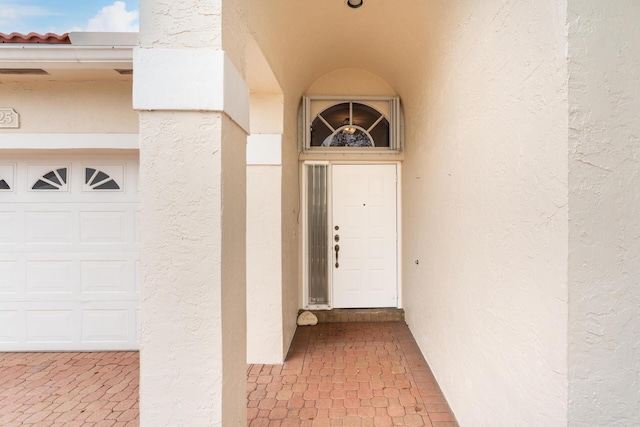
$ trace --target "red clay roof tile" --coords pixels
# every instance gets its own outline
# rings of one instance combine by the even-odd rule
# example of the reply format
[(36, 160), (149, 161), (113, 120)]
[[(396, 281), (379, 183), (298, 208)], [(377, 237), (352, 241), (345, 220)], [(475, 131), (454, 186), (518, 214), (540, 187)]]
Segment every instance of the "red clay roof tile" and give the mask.
[(43, 35), (32, 32), (26, 35), (25, 34), (15, 33), (8, 34), (0, 33), (0, 43), (12, 43), (35, 44), (71, 44), (68, 33), (60, 35), (49, 33)]

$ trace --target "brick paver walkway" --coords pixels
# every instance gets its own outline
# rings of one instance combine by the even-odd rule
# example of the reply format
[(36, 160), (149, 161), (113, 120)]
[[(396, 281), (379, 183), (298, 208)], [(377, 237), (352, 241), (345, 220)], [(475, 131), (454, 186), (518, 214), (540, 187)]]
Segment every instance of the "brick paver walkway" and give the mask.
[(330, 426), (415, 426), (452, 427), (457, 425), (455, 418), (406, 325), (401, 322), (377, 323), (330, 323), (298, 328), (288, 358), (284, 365), (249, 365), (247, 389), (248, 395), (248, 423), (249, 427)]
[[(248, 425), (284, 427), (291, 426), (422, 426), (445, 427), (457, 426), (453, 415), (406, 325), (401, 322), (375, 323), (332, 323), (298, 328), (285, 365), (249, 365), (248, 370), (247, 395)], [(100, 352), (96, 353), (0, 353), (0, 427), (32, 426), (37, 427), (130, 427), (139, 425), (138, 393), (139, 359), (137, 352)]]
[(139, 373), (139, 358), (137, 352), (102, 352), (98, 353), (0, 353), (0, 427), (28, 426), (39, 427), (131, 427), (139, 425), (138, 393)]

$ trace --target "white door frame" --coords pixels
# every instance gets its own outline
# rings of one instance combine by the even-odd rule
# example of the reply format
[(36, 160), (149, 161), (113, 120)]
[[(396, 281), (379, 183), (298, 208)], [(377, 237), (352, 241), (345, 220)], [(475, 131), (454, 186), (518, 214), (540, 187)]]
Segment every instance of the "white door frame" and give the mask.
[[(306, 201), (308, 196), (307, 191), (307, 176), (305, 172), (306, 165), (326, 165), (328, 169), (328, 179), (327, 183), (328, 195), (328, 205), (327, 207), (328, 223), (331, 224), (333, 220), (332, 215), (332, 196), (331, 192), (332, 188), (331, 165), (369, 165), (392, 164), (396, 165), (397, 169), (396, 196), (396, 205), (397, 213), (396, 217), (397, 225), (397, 263), (396, 267), (397, 273), (397, 308), (403, 308), (402, 258), (402, 184), (401, 161), (366, 161), (362, 162), (354, 161), (305, 161), (300, 164), (301, 172), (301, 194), (302, 206), (301, 210), (302, 224), (302, 291), (301, 308), (311, 310), (329, 310), (333, 308), (333, 289), (332, 276), (331, 271), (328, 275), (328, 295), (329, 303), (325, 305), (318, 305), (308, 304), (309, 291), (308, 274), (308, 259), (307, 216)], [(327, 256), (329, 260), (333, 260), (333, 245), (329, 243)]]

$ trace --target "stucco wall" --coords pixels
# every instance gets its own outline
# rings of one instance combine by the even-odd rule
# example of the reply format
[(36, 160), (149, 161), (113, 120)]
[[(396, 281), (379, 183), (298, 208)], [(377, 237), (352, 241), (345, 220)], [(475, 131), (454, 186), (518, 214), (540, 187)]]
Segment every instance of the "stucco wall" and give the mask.
[(315, 80), (306, 92), (306, 95), (324, 95), (333, 96), (337, 95), (352, 96), (394, 96), (395, 92), (387, 82), (379, 76), (363, 69), (346, 68), (342, 68), (333, 71), (322, 76)]
[[(246, 335), (247, 325), (246, 308), (246, 198), (237, 196), (246, 192), (246, 133), (227, 114), (221, 114), (222, 134), (220, 159), (221, 165), (221, 190), (220, 199), (221, 208), (220, 217), (221, 239), (219, 249), (221, 253), (221, 291), (219, 305), (221, 315), (222, 361), (222, 426), (242, 426), (246, 417), (246, 384), (243, 380), (246, 376)], [(217, 153), (211, 153), (215, 159)], [(214, 215), (214, 210), (208, 213)]]
[(245, 198), (235, 196), (244, 192), (245, 181), (244, 144), (245, 133), (222, 113), (167, 112), (142, 112), (140, 116), (141, 130), (141, 194), (140, 207), (145, 219), (141, 224), (141, 425), (239, 425), (235, 421), (245, 419), (245, 388), (241, 380), (245, 375), (245, 248)]
[[(213, 406), (218, 418), (210, 421), (221, 423), (222, 340), (220, 320), (221, 304), (221, 220), (220, 183), (206, 179), (211, 175), (220, 175), (221, 120), (218, 114), (192, 116), (187, 113), (144, 113), (140, 115), (141, 125), (141, 194), (140, 207), (145, 216), (141, 226), (141, 380), (140, 395), (143, 425), (178, 424), (190, 413), (192, 422), (207, 423)], [(187, 184), (181, 170), (199, 171), (202, 179)], [(194, 135), (192, 129), (207, 129), (209, 136)], [(191, 383), (198, 384), (196, 396), (191, 389)], [(202, 376), (214, 380), (201, 381)], [(203, 341), (201, 335), (212, 337)]]
[(134, 133), (138, 132), (138, 116), (132, 107), (131, 94), (131, 79), (93, 80), (72, 81), (68, 80), (57, 80), (45, 77), (17, 78), (6, 76), (0, 84), (0, 107), (12, 107), (20, 114), (20, 129), (3, 129), (1, 133)]
[(569, 415), (571, 426), (623, 426), (640, 425), (640, 268), (640, 173), (640, 9), (637, 2), (632, 0), (611, 2), (572, 0), (569, 4), (569, 105), (570, 109), (569, 168)]
[[(291, 295), (290, 286), (283, 279), (284, 259), (282, 237), (282, 136), (284, 124), (284, 101), (281, 89), (269, 65), (254, 38), (248, 38), (244, 58), (247, 68), (247, 81), (251, 88), (250, 105), (250, 132), (247, 150), (247, 363), (283, 363), (295, 328), (296, 311), (286, 302), (295, 297)], [(234, 10), (233, 16), (237, 16), (238, 10)]]
[(222, 45), (222, 1), (198, 1), (195, 8), (193, 1), (184, 1), (178, 2), (171, 0), (140, 0), (140, 26), (139, 45), (146, 47), (199, 48), (206, 46), (219, 49)]
[(228, 47), (222, 44), (223, 26), (236, 27), (232, 14), (221, 15), (222, 1), (194, 1), (142, 0), (141, 7), (139, 47), (134, 51), (134, 107), (140, 110), (141, 215), (146, 219), (141, 227), (141, 383), (140, 392), (141, 426), (177, 425), (238, 426), (246, 423), (245, 387), (246, 365), (246, 137), (249, 119), (249, 91), (244, 82), (241, 41), (229, 40)]
[(247, 218), (246, 222), (247, 234), (247, 363), (283, 363), (290, 341), (284, 341), (283, 307), (281, 223), (281, 189), (282, 185), (281, 146), (281, 137), (283, 126), (283, 104), (281, 95), (269, 94), (252, 94), (250, 103), (251, 123), (251, 135), (248, 142), (247, 153)]
[(566, 346), (567, 342), (567, 126), (566, 13), (564, 2), (441, 2), (430, 11), (431, 26), (427, 26), (428, 47), (407, 80), (398, 84), (406, 119), (406, 151), (403, 169), (404, 297), (407, 321), (462, 426), (559, 426), (567, 424)]
[(284, 104), (284, 130), (282, 144), (282, 190), (281, 201), (282, 227), (281, 232), (282, 254), (282, 308), (284, 353), (286, 353), (293, 338), (296, 328), (297, 311), (300, 306), (299, 254), (300, 210), (300, 194), (298, 164), (298, 108), (300, 99), (297, 93), (290, 91), (285, 93)]
[(283, 339), (282, 304), (281, 221), (280, 199), (281, 176), (281, 166), (254, 165), (247, 167), (247, 333), (247, 363), (268, 363), (273, 364), (282, 363), (286, 354)]

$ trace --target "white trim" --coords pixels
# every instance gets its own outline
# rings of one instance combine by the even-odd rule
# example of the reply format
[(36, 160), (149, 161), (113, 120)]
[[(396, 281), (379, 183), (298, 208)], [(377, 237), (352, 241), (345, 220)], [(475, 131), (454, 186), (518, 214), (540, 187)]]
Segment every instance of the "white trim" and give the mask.
[(334, 242), (332, 237), (334, 233), (333, 224), (333, 202), (334, 198), (333, 191), (333, 168), (334, 162), (329, 162), (327, 169), (327, 223), (328, 227), (327, 232), (328, 236), (327, 237), (328, 241), (327, 248), (328, 270), (327, 274), (328, 282), (328, 302), (327, 309), (333, 309), (334, 307), (333, 295), (334, 285), (333, 277), (334, 263), (333, 259)]
[(68, 68), (99, 69), (131, 68), (133, 63), (133, 47), (137, 45), (138, 33), (132, 32), (70, 32), (69, 37), (71, 44), (50, 44), (8, 43), (0, 44), (0, 68), (31, 68), (64, 69)]
[(50, 69), (59, 68), (105, 69), (124, 68), (131, 68), (133, 56), (133, 46), (84, 46), (33, 44), (5, 43), (0, 45), (0, 68), (46, 68)]
[(306, 165), (305, 161), (298, 164), (300, 180), (299, 196), (301, 207), (300, 211), (301, 217), (301, 247), (302, 263), (301, 267), (302, 279), (302, 292), (299, 293), (300, 297), (300, 302), (299, 307), (303, 309), (308, 309), (307, 300), (308, 302), (308, 260), (307, 237), (307, 222), (306, 193), (307, 195), (306, 186), (307, 188)]
[(302, 265), (302, 292), (300, 292), (300, 307), (303, 309), (309, 309), (308, 300), (309, 287), (308, 278), (308, 262), (307, 213), (307, 177), (306, 168), (308, 163), (302, 162), (298, 164), (299, 170), (299, 175), (301, 175), (299, 194), (301, 202), (301, 230), (302, 228), (301, 239)]
[(302, 135), (299, 134), (299, 142), (298, 147), (299, 153), (305, 153), (306, 149), (305, 148), (309, 143), (309, 136), (307, 131), (310, 127), (310, 115), (311, 109), (310, 98), (305, 96), (302, 100), (302, 116), (303, 125), (301, 131), (302, 131)]
[(250, 132), (250, 89), (243, 77), (231, 61), (226, 53), (222, 52), (224, 60), (223, 75), (223, 89), (224, 89), (222, 109), (225, 113), (249, 134)]
[(136, 47), (134, 51), (133, 106), (134, 110), (197, 111), (209, 111), (224, 112), (249, 134), (249, 87), (224, 51), (199, 49), (165, 49)]
[(329, 101), (331, 100), (347, 102), (352, 101), (389, 101), (390, 99), (397, 98), (396, 96), (354, 96), (336, 95), (326, 96), (310, 95), (305, 97), (311, 100), (320, 100)]
[(60, 134), (38, 133), (2, 133), (0, 136), (0, 150), (5, 149), (139, 149), (139, 135), (134, 133), (122, 134)]
[[(98, 342), (91, 342), (75, 343), (71, 344), (67, 342), (58, 343), (54, 342), (44, 344), (42, 343), (26, 343), (20, 342), (18, 343), (11, 342), (7, 343), (2, 343), (2, 352), (87, 352), (108, 351), (112, 352), (117, 351), (140, 351), (140, 346), (138, 342), (132, 343), (118, 343), (117, 346), (112, 343)], [(42, 347), (46, 344), (46, 348)]]
[(69, 32), (69, 38), (72, 45), (77, 46), (129, 46), (133, 47), (138, 45), (138, 32)]
[(402, 220), (402, 177), (402, 162), (396, 162), (396, 178), (397, 176), (396, 188), (397, 230), (397, 293), (397, 308), (403, 308), (403, 301), (402, 266), (403, 254), (402, 249), (403, 245)]
[(282, 165), (281, 156), (282, 134), (252, 134), (247, 136), (246, 165)]

